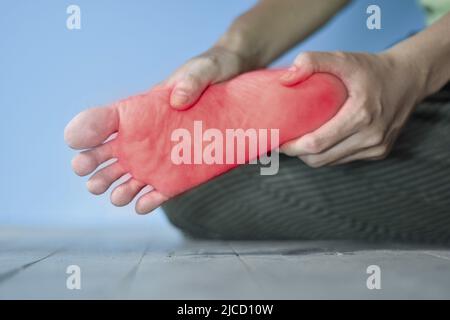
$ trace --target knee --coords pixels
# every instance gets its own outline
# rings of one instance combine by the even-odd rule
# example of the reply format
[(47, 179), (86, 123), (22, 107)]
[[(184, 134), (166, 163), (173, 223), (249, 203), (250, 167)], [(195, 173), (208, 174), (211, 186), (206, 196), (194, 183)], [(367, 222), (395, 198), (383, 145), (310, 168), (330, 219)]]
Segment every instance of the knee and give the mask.
[(192, 238), (205, 239), (209, 239), (218, 238), (204, 220), (201, 215), (195, 214), (195, 212), (191, 211), (192, 208), (188, 205), (180, 203), (181, 201), (172, 200), (167, 203), (163, 205), (163, 210), (170, 223), (178, 229), (185, 235)]
[(238, 222), (243, 220), (247, 221), (246, 217), (250, 215), (245, 208), (249, 201), (257, 201), (257, 199), (248, 199), (249, 193), (242, 191), (255, 188), (255, 180), (249, 177), (248, 170), (256, 170), (250, 166), (243, 166), (234, 170), (207, 183), (174, 198), (163, 205), (163, 209), (169, 221), (184, 233), (189, 236), (197, 238), (214, 239), (235, 239), (240, 237), (239, 232), (240, 227)]

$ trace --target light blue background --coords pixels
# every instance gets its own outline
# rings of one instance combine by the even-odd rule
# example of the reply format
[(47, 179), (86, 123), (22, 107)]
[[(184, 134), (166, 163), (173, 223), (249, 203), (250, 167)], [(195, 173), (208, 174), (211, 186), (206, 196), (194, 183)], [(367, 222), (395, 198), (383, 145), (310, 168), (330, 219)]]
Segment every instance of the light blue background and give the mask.
[[(72, 225), (76, 226), (119, 225), (134, 225), (166, 223), (161, 212), (152, 216), (140, 217), (135, 215), (133, 207), (115, 208), (109, 202), (109, 194), (96, 198), (85, 191), (84, 180), (77, 177), (70, 171), (70, 160), (74, 154), (63, 143), (63, 130), (66, 123), (77, 113), (84, 108), (110, 102), (146, 89), (162, 79), (187, 59), (208, 48), (226, 28), (234, 17), (252, 5), (256, 1), (244, 0), (183, 0), (147, 1), (89, 0), (57, 1), (51, 0), (31, 1), (2, 0), (0, 4), (0, 153), (1, 182), (0, 187), (0, 225)], [(301, 50), (337, 50), (379, 51), (423, 26), (424, 17), (415, 0), (361, 0), (353, 3), (323, 30), (278, 61), (277, 65), (288, 65)], [(365, 28), (366, 9), (369, 4), (379, 4), (382, 9), (382, 31), (370, 31)], [(80, 5), (82, 15), (82, 30), (70, 32), (66, 27), (66, 7), (71, 4)]]

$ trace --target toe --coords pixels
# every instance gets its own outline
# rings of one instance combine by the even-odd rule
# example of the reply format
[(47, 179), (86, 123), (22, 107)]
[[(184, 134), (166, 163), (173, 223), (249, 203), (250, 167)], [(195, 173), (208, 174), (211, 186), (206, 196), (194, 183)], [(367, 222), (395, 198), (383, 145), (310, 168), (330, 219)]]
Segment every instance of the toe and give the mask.
[(130, 203), (139, 192), (145, 187), (145, 183), (141, 183), (141, 182), (133, 178), (131, 178), (126, 182), (116, 187), (111, 194), (111, 201), (114, 205), (119, 206), (124, 206)]
[(82, 112), (72, 119), (66, 127), (65, 129), (64, 136), (66, 142), (71, 148), (78, 149), (85, 149), (92, 148), (101, 144), (112, 134), (118, 130), (119, 121), (117, 109), (114, 105), (110, 107), (89, 109)]
[(153, 190), (143, 195), (139, 198), (136, 204), (136, 212), (139, 214), (145, 214), (149, 213), (158, 207), (166, 201), (168, 200), (168, 197), (167, 197), (161, 193), (156, 190)]
[(116, 162), (98, 171), (88, 180), (87, 185), (88, 190), (92, 193), (98, 195), (104, 193), (112, 184), (126, 173), (124, 169), (121, 166), (119, 162)]
[(72, 166), (73, 170), (76, 174), (80, 176), (84, 176), (91, 173), (101, 164), (113, 158), (114, 158), (114, 149), (115, 151), (116, 140), (113, 140), (87, 151), (82, 152), (73, 158), (72, 162)]

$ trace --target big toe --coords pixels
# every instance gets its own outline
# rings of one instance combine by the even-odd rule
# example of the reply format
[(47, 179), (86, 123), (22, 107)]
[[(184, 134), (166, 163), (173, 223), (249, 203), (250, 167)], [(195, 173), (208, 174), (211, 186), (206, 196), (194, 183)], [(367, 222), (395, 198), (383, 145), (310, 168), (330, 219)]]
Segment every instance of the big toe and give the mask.
[(97, 146), (104, 142), (110, 135), (117, 131), (119, 123), (117, 109), (114, 107), (98, 108), (89, 109), (80, 113), (71, 120), (65, 129), (64, 136), (66, 142), (71, 148), (78, 149), (85, 149)]

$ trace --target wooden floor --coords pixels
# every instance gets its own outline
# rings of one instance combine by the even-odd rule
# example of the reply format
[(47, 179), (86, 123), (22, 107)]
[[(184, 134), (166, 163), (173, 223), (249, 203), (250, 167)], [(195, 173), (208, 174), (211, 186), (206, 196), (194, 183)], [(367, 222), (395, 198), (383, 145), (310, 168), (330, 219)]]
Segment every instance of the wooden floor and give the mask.
[[(0, 232), (0, 299), (55, 299), (120, 299), (275, 299), (324, 298), (339, 299), (354, 298), (365, 299), (396, 298), (450, 298), (450, 248), (420, 247), (390, 244), (378, 245), (347, 242), (211, 242), (187, 240), (180, 236), (145, 229), (133, 230), (112, 229), (108, 230), (39, 230), (2, 228)], [(66, 286), (66, 270), (69, 265), (78, 265), (81, 269), (81, 290), (69, 290)], [(381, 290), (368, 290), (366, 286), (367, 275), (366, 270), (369, 265), (378, 265), (381, 269)]]

